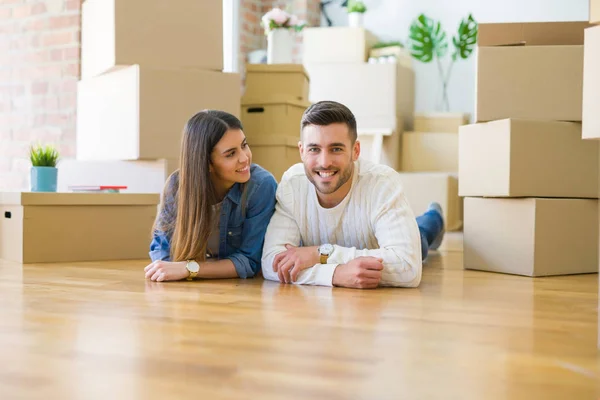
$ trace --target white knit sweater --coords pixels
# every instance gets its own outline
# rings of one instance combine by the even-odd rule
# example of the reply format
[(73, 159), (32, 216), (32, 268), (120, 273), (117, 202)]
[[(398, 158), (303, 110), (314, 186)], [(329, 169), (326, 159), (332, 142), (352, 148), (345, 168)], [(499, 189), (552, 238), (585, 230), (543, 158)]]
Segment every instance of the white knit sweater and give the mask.
[(332, 286), (332, 280), (335, 268), (361, 256), (370, 256), (382, 258), (384, 268), (379, 286), (417, 287), (421, 281), (422, 266), (420, 236), (415, 217), (404, 195), (399, 174), (389, 167), (360, 159), (355, 165), (350, 191), (343, 201), (334, 208), (327, 209), (320, 206), (314, 185), (306, 178), (303, 164), (296, 164), (285, 173), (278, 187), (276, 210), (267, 229), (262, 260), (262, 271), (265, 279), (279, 281), (278, 275), (272, 268), (274, 257), (285, 249), (285, 243), (297, 246), (316, 246), (327, 243), (334, 244), (334, 251), (326, 264), (317, 264), (299, 274), (296, 284)]

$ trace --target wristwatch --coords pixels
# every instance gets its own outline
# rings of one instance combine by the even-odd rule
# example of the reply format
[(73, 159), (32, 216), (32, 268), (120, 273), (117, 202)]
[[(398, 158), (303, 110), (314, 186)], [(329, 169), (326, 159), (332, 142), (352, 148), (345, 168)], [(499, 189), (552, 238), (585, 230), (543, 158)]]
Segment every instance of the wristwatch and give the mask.
[(333, 245), (329, 244), (324, 244), (318, 247), (318, 251), (320, 255), (320, 263), (323, 264), (327, 264), (328, 258), (332, 253), (333, 253), (334, 249)]
[(193, 280), (197, 275), (199, 271), (199, 263), (194, 260), (187, 260), (186, 270), (187, 269), (189, 273), (189, 274), (187, 278), (185, 278), (189, 281)]

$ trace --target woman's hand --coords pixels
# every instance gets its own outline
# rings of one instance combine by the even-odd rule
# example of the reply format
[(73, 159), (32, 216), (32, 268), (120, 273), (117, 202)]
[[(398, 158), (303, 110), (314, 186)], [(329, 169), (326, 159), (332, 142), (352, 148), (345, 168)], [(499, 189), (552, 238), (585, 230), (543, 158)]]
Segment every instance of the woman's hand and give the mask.
[(161, 261), (157, 260), (145, 267), (145, 277), (157, 282), (182, 280), (189, 276), (189, 272), (186, 267), (187, 263), (186, 261), (176, 262)]

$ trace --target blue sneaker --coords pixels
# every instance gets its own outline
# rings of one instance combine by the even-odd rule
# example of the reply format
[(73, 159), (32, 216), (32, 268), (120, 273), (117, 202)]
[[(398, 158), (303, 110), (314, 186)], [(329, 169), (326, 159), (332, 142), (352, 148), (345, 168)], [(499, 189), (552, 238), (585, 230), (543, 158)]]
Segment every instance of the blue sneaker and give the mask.
[(436, 202), (433, 202), (429, 204), (428, 211), (430, 210), (434, 210), (438, 212), (440, 216), (442, 223), (442, 228), (440, 232), (430, 245), (430, 249), (433, 250), (437, 250), (440, 246), (443, 240), (443, 239), (445, 232), (445, 225), (444, 221), (442, 208), (440, 204)]

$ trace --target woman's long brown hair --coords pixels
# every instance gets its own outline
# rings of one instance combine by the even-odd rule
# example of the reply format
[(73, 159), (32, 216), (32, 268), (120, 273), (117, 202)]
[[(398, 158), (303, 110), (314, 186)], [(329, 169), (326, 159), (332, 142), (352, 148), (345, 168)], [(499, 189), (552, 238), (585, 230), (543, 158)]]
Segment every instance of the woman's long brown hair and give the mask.
[[(236, 117), (226, 112), (213, 110), (203, 110), (194, 115), (187, 123), (183, 132), (180, 161), (180, 169), (171, 176), (168, 181), (175, 179), (171, 186), (167, 183), (161, 204), (161, 208), (154, 228), (166, 232), (171, 238), (171, 261), (193, 260), (205, 261), (207, 242), (213, 226), (212, 215), (212, 206), (218, 202), (216, 191), (210, 177), (211, 154), (215, 146), (229, 129), (242, 129), (242, 124)], [(174, 199), (175, 203), (169, 207), (165, 199)]]

